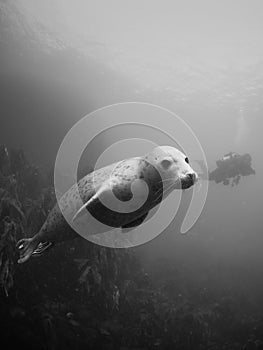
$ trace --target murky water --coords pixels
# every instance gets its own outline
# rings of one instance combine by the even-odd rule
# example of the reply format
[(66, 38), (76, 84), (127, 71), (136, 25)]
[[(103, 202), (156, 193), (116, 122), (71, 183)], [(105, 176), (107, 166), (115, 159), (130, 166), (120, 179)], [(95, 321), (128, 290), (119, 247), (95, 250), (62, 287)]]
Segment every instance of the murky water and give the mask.
[[(124, 5), (119, 1), (108, 3), (46, 1), (44, 6), (40, 1), (8, 1), (0, 2), (0, 94), (1, 116), (0, 143), (8, 148), (0, 150), (0, 224), (1, 230), (0, 253), (1, 311), (3, 344), (25, 346), (35, 349), (260, 349), (263, 345), (262, 222), (262, 135), (263, 60), (261, 6), (259, 1), (224, 2), (213, 8), (207, 0), (197, 4), (135, 2)], [(55, 158), (60, 144), (68, 130), (86, 114), (106, 105), (129, 101), (138, 101), (156, 104), (169, 109), (185, 120), (195, 133), (204, 149), (210, 172), (216, 168), (216, 161), (230, 151), (251, 155), (256, 175), (242, 176), (236, 187), (210, 181), (207, 201), (199, 220), (185, 236), (178, 232), (184, 209), (162, 234), (145, 245), (127, 250), (116, 250), (95, 245), (81, 238), (60, 244), (25, 264), (17, 265), (16, 241), (24, 236), (31, 237), (39, 230), (55, 202), (52, 178)], [(115, 137), (106, 133), (95, 140), (84, 164), (85, 169), (92, 170), (97, 158), (110, 144)]]

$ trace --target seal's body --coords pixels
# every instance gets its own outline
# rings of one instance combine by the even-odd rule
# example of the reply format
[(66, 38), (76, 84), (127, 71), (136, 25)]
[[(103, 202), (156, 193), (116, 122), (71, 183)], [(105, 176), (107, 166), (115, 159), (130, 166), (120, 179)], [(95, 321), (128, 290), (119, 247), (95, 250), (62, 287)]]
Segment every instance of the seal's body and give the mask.
[(85, 176), (68, 190), (61, 198), (49, 214), (41, 229), (34, 237), (20, 240), (17, 245), (20, 252), (19, 263), (27, 261), (32, 254), (40, 254), (55, 243), (79, 237), (74, 228), (83, 218), (87, 213), (91, 214), (85, 229), (90, 235), (105, 232), (105, 227), (115, 227), (128, 228), (140, 225), (147, 216), (149, 211), (157, 205), (174, 189), (185, 189), (191, 187), (197, 181), (197, 175), (190, 166), (188, 159), (181, 151), (169, 146), (160, 146), (145, 156), (132, 158), (118, 162), (97, 170)]

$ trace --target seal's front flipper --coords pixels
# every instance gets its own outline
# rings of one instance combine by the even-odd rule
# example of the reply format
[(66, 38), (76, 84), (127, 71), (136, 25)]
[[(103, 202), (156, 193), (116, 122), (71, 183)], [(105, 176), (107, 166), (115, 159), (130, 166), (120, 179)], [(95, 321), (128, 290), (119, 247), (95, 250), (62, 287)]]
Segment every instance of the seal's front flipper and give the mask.
[(33, 251), (32, 256), (38, 256), (43, 254), (43, 252), (49, 249), (53, 246), (53, 243), (51, 242), (40, 242), (35, 250)]
[(147, 213), (133, 221), (126, 224), (121, 227), (123, 232), (124, 233), (128, 232), (133, 229), (133, 228), (138, 226), (141, 225), (146, 218), (148, 214), (148, 211)]
[(76, 222), (89, 211), (92, 214), (104, 213), (105, 207), (117, 212), (118, 212), (118, 206), (114, 206), (113, 201), (116, 201), (119, 206), (123, 206), (123, 201), (130, 199), (129, 196), (132, 197), (132, 193), (126, 190), (125, 194), (125, 198), (121, 200), (117, 198), (114, 192), (117, 188), (117, 192), (121, 192), (122, 185), (121, 182), (115, 181), (113, 184), (111, 181), (107, 181), (106, 183), (101, 186), (91, 198), (81, 206), (72, 218), (72, 222), (74, 223)]
[(72, 219), (73, 224), (74, 223), (84, 215), (86, 214), (88, 209), (95, 209), (96, 205), (98, 205), (98, 203), (101, 207), (101, 204), (99, 200), (99, 196), (106, 192), (106, 193), (110, 190), (111, 190), (110, 186), (106, 183), (105, 185), (100, 188), (99, 189), (87, 202), (83, 204), (75, 214)]
[(16, 247), (17, 247), (19, 251), (20, 257), (18, 261), (19, 264), (22, 263), (26, 262), (31, 256), (37, 247), (39, 243), (34, 237), (32, 238), (25, 238), (18, 241)]
[(87, 210), (89, 206), (92, 202), (93, 200), (94, 202), (94, 197), (92, 197), (88, 202), (84, 203), (81, 207), (75, 214), (72, 219), (73, 224), (75, 222), (85, 214), (87, 213)]

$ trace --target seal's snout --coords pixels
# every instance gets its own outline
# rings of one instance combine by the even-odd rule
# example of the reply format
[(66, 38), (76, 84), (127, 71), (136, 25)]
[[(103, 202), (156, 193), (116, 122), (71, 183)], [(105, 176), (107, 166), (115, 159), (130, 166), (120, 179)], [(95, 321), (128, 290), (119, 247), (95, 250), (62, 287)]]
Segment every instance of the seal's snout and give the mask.
[(186, 189), (189, 188), (195, 184), (198, 179), (198, 177), (196, 173), (194, 172), (190, 172), (192, 173), (187, 173), (181, 180), (182, 189)]
[(197, 174), (193, 172), (194, 173), (188, 173), (187, 175), (189, 179), (189, 180), (192, 184), (193, 186), (195, 183), (198, 179), (198, 178)]

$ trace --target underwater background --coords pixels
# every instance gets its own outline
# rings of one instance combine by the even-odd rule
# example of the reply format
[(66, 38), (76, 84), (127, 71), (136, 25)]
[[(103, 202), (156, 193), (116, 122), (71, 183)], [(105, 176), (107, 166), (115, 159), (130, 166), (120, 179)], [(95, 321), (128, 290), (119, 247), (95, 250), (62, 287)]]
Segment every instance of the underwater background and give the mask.
[[(1, 109), (0, 148), (0, 258), (1, 347), (17, 346), (32, 349), (187, 349), (232, 350), (263, 349), (263, 231), (262, 141), (263, 85), (263, 3), (257, 0), (199, 1), (143, 1), (39, 0), (0, 0), (0, 105)], [(180, 214), (162, 234), (147, 244), (131, 249), (115, 249), (100, 247), (80, 238), (57, 246), (42, 256), (17, 266), (16, 240), (32, 236), (40, 229), (55, 201), (53, 182), (53, 167), (58, 148), (68, 130), (87, 113), (109, 104), (134, 101), (152, 103), (170, 109), (186, 121), (194, 131), (203, 147), (211, 170), (216, 167), (216, 161), (229, 151), (251, 154), (256, 174), (242, 178), (237, 186), (226, 186), (210, 182), (207, 201), (199, 220), (185, 236), (180, 234)], [(105, 135), (94, 143), (87, 168), (92, 169), (97, 158), (112, 140)]]

